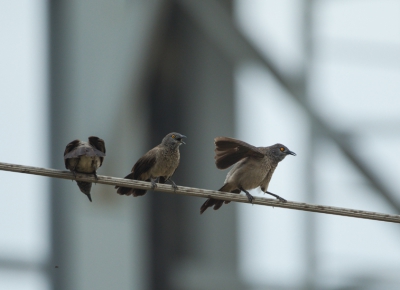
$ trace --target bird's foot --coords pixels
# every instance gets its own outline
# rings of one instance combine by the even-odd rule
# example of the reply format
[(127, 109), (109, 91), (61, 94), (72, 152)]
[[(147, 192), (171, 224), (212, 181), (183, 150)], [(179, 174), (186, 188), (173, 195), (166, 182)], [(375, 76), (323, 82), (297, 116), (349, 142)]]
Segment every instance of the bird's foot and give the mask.
[(287, 202), (287, 200), (279, 196), (278, 195), (277, 199), (282, 202)]
[[(76, 179), (76, 171), (75, 170), (71, 170), (72, 174), (73, 172), (74, 179)], [(73, 180), (72, 179), (72, 181), (73, 181)]]
[(254, 198), (249, 192), (241, 187), (239, 189), (244, 192), (245, 192), (246, 195), (250, 203), (253, 204)]
[(178, 186), (173, 182), (175, 181), (170, 180), (172, 188), (174, 189), (174, 191), (175, 193), (178, 188)]
[(151, 179), (151, 190), (154, 190), (157, 186), (157, 184), (155, 180)]
[(94, 174), (95, 181), (95, 185), (97, 183), (98, 179), (98, 177), (96, 171), (92, 174)]
[(283, 202), (287, 202), (287, 200), (273, 193), (266, 191), (265, 193), (269, 194), (275, 197), (280, 201)]
[(249, 193), (247, 192), (245, 192), (248, 199), (251, 204), (253, 204), (254, 197)]
[(174, 190), (175, 193), (176, 191), (178, 188), (178, 187), (172, 179), (169, 178), (164, 181), (166, 182), (170, 182), (172, 187)]

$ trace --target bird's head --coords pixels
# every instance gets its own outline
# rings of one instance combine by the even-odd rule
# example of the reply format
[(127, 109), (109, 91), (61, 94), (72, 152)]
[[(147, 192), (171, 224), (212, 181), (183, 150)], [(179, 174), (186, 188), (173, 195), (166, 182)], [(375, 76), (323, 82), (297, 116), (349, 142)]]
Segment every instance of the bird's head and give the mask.
[(285, 146), (283, 144), (279, 144), (279, 143), (272, 146), (271, 147), (272, 150), (271, 151), (273, 156), (277, 158), (280, 162), (281, 161), (288, 155), (291, 155), (296, 156), (296, 153), (295, 153), (291, 151)]
[(170, 133), (166, 136), (164, 138), (162, 142), (162, 144), (170, 146), (177, 147), (183, 144), (187, 144), (183, 141), (183, 138), (186, 138), (186, 136), (179, 133), (173, 132), (174, 133)]

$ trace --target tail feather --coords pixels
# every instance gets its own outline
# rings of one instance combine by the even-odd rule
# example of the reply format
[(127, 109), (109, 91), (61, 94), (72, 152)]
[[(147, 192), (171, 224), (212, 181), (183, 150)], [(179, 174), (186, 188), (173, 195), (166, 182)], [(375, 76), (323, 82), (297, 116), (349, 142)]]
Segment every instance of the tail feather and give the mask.
[[(200, 209), (200, 214), (202, 214), (207, 208), (212, 207), (213, 207), (214, 210), (218, 210), (224, 203), (226, 204), (231, 202), (229, 201), (225, 201), (212, 198), (208, 198), (203, 204)], [(240, 190), (238, 189), (230, 189), (231, 186), (228, 184), (224, 184), (218, 191), (236, 193), (240, 193)]]
[(134, 197), (142, 196), (146, 194), (147, 190), (139, 189), (133, 189), (132, 193)]
[[(147, 190), (142, 189), (138, 189), (125, 187), (115, 186), (116, 190), (117, 188), (117, 193), (121, 195), (128, 195), (126, 196), (132, 195), (135, 197), (145, 195), (147, 191)], [(124, 178), (129, 179), (133, 179), (134, 174), (133, 172), (124, 177)]]
[(81, 192), (85, 194), (92, 203), (92, 201), (90, 191), (91, 191), (92, 183), (88, 182), (78, 181), (76, 181), (79, 188)]

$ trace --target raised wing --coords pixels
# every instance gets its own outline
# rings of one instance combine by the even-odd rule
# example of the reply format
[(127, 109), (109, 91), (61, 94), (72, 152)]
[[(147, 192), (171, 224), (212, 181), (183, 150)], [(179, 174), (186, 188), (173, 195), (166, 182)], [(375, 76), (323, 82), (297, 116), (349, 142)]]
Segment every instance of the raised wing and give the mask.
[(98, 137), (94, 136), (90, 136), (88, 139), (89, 143), (92, 147), (95, 154), (95, 155), (100, 157), (100, 166), (102, 165), (104, 158), (106, 155), (106, 151), (105, 144), (104, 140)]
[(89, 144), (96, 149), (96, 150), (101, 152), (102, 153), (98, 153), (98, 156), (102, 157), (106, 156), (106, 151), (105, 144), (104, 140), (98, 137), (94, 136), (91, 136), (87, 139), (89, 140)]
[(79, 145), (80, 144), (80, 140), (76, 139), (67, 144), (67, 145), (64, 152), (64, 161), (66, 169), (69, 169), (67, 163), (67, 159), (79, 157), (79, 156), (76, 151), (76, 149)]
[(236, 163), (242, 159), (247, 157), (262, 158), (265, 156), (258, 148), (247, 143), (233, 138), (225, 137), (218, 137), (214, 139), (214, 141), (216, 146), (215, 151), (215, 161), (217, 168), (221, 169), (225, 169), (231, 166)]

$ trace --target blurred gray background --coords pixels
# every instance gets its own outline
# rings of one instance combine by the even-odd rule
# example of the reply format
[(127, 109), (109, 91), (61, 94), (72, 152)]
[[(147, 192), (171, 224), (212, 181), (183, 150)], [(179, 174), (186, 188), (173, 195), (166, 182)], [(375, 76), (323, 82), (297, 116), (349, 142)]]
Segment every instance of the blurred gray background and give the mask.
[[(188, 136), (187, 145), (181, 147), (181, 164), (173, 178), (178, 185), (214, 189), (222, 185), (227, 171), (216, 170), (213, 157), (213, 137), (230, 135), (260, 147), (282, 142), (298, 155), (284, 160), (274, 174), (269, 190), (293, 201), (400, 214), (400, 155), (400, 49), (400, 2), (395, 0), (201, 0), (90, 0), (80, 1), (10, 0), (0, 2), (0, 63), (1, 125), (0, 162), (64, 169), (63, 152), (68, 142), (94, 135), (105, 139), (107, 156), (98, 174), (122, 177), (129, 173), (136, 160), (173, 130)], [(395, 224), (243, 204), (229, 204), (216, 211), (210, 210), (199, 216), (202, 199), (152, 192), (140, 198), (118, 196), (113, 187), (99, 184), (92, 187), (93, 203), (89, 203), (74, 182), (0, 171), (0, 289), (136, 289), (140, 290), (209, 289), (397, 289), (400, 282), (400, 226)], [(257, 189), (251, 193), (262, 196)]]

